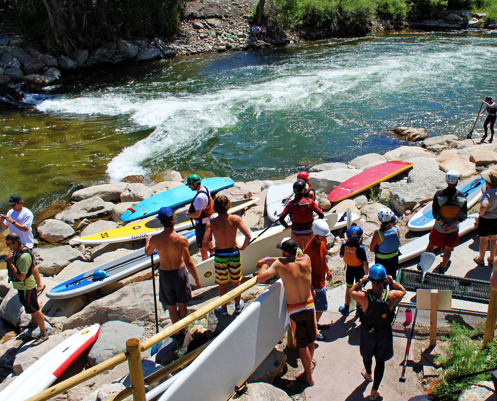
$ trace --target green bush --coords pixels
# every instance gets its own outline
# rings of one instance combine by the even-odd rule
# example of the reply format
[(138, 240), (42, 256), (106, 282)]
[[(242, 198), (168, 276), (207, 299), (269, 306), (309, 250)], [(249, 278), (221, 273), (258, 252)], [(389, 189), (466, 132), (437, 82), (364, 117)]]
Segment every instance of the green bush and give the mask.
[(410, 5), (403, 0), (378, 0), (377, 12), (378, 16), (388, 19), (396, 19), (401, 20), (406, 18), (410, 10)]

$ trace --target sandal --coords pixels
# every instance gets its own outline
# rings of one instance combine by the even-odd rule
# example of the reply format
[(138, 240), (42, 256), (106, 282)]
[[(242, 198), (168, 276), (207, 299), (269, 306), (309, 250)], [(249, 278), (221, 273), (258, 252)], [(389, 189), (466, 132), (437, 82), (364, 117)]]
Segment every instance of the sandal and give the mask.
[(39, 296), (43, 293), (46, 288), (46, 285), (44, 285), (39, 289), (37, 289), (37, 296)]
[(485, 262), (477, 257), (475, 257), (474, 259), (473, 257), (473, 261), (479, 266), (485, 266)]
[(365, 369), (364, 368), (361, 372), (361, 374), (364, 378), (366, 381), (371, 382), (373, 381), (372, 375), (367, 373)]
[(488, 266), (492, 266), (494, 261), (494, 259), (490, 258), (488, 258), (487, 261)]

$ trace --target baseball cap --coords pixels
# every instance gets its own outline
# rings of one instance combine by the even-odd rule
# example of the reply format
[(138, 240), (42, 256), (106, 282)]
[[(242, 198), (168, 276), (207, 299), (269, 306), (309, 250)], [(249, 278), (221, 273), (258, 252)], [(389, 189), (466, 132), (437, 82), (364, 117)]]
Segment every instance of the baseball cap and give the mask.
[(12, 205), (14, 205), (20, 202), (21, 201), (22, 201), (21, 197), (18, 195), (12, 195), (9, 200), (9, 204)]
[(172, 208), (168, 207), (162, 207), (159, 211), (157, 217), (159, 219), (163, 221), (169, 221), (173, 218), (174, 214), (174, 212)]
[(276, 246), (277, 248), (289, 253), (293, 253), (296, 249), (297, 247), (297, 243), (290, 237), (284, 237), (281, 242), (279, 242)]

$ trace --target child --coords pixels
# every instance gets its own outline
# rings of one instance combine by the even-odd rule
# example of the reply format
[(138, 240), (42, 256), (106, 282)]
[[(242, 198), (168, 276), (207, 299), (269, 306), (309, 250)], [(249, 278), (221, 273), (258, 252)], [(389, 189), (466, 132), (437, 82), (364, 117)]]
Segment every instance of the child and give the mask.
[[(355, 280), (356, 283), (360, 281), (363, 276), (369, 272), (366, 250), (364, 246), (360, 244), (363, 231), (360, 227), (354, 224), (346, 231), (347, 241), (342, 244), (340, 251), (340, 255), (344, 260), (346, 264), (346, 284), (345, 305), (339, 307), (339, 312), (344, 316), (348, 316), (349, 312), (349, 307), (351, 298), (350, 294), (350, 290), (353, 285)], [(358, 315), (360, 306), (358, 304), (356, 315)]]
[(380, 228), (373, 235), (370, 247), (370, 251), (375, 253), (375, 263), (383, 265), (386, 270), (387, 274), (395, 278), (396, 278), (399, 261), (400, 231), (395, 225), (397, 219), (394, 213), (388, 208), (382, 208), (378, 214), (378, 218), (381, 224)]

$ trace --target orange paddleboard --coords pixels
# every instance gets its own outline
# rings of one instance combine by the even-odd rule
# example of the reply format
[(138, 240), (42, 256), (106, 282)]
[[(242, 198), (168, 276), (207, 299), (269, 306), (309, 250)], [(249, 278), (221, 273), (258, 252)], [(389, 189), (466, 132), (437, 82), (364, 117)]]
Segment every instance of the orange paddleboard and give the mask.
[(411, 168), (414, 164), (400, 161), (389, 161), (370, 168), (345, 181), (330, 192), (327, 199), (331, 202), (337, 202), (350, 197), (356, 194), (368, 189), (401, 173)]

